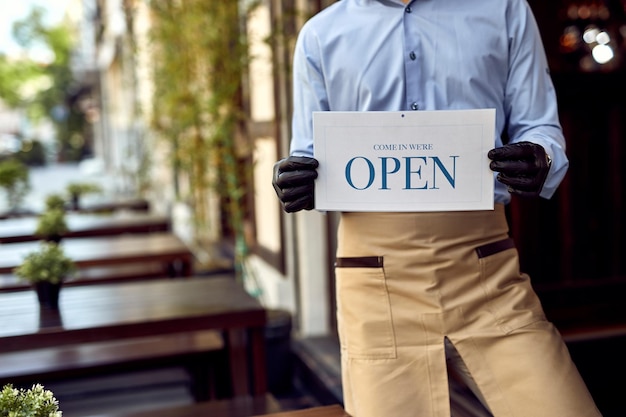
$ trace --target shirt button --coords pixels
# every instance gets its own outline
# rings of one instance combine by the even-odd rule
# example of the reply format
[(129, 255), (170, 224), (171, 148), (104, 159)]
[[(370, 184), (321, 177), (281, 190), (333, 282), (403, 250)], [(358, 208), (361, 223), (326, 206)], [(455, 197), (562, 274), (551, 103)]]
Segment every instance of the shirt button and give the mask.
[(419, 107), (417, 103), (415, 102), (414, 101), (411, 105), (411, 109), (414, 110), (419, 110)]
[(405, 9), (406, 14), (407, 13), (411, 13), (412, 11), (411, 7), (409, 6), (408, 5)]
[(409, 56), (411, 60), (415, 60), (416, 59), (416, 55), (412, 50), (409, 55)]

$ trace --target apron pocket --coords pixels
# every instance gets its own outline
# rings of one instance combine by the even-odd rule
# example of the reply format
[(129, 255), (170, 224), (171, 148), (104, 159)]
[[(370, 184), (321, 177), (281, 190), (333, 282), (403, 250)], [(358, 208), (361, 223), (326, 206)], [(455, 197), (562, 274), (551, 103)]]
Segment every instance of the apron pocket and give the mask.
[(365, 257), (337, 258), (336, 267), (338, 322), (339, 334), (343, 348), (350, 359), (392, 359), (396, 357), (396, 348), (392, 322), (391, 309), (384, 273), (382, 257)]
[(519, 261), (516, 250), (510, 239), (506, 239), (476, 249), (480, 266), (482, 286), (488, 298), (489, 309), (493, 314), (501, 330), (505, 333), (510, 333), (515, 330), (537, 321), (546, 319), (540, 302), (533, 289), (528, 275), (520, 272), (519, 267)]

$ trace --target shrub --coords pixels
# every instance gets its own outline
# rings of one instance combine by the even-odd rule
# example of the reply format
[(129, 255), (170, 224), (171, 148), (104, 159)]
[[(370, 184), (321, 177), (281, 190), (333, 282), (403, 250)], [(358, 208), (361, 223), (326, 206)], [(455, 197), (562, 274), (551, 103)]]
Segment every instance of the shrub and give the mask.
[(24, 198), (30, 189), (29, 175), (29, 171), (27, 166), (15, 159), (12, 158), (0, 161), (0, 187), (4, 188), (7, 194), (7, 198), (11, 209), (18, 208)]
[(14, 388), (12, 384), (6, 384), (0, 392), (0, 417), (62, 417), (62, 413), (59, 409), (58, 401), (54, 396), (52, 392), (44, 389), (43, 385), (37, 384), (33, 385), (31, 389), (20, 389)]

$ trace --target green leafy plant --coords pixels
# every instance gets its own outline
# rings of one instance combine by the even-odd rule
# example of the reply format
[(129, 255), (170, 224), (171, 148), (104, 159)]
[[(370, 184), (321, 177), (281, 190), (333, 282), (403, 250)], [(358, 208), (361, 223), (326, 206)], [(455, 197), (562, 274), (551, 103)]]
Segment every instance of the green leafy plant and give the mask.
[[(49, 61), (42, 62), (24, 58), (18, 60), (0, 57), (0, 95), (11, 107), (24, 109), (29, 120), (34, 123), (47, 119), (54, 126), (60, 161), (79, 160), (85, 145), (85, 138), (88, 133), (88, 122), (84, 111), (78, 104), (80, 96), (75, 95), (77, 82), (72, 66), (72, 54), (77, 41), (72, 23), (66, 20), (53, 26), (48, 25), (46, 21), (46, 9), (37, 6), (30, 9), (30, 13), (14, 23), (12, 29), (13, 38), (21, 47), (45, 46), (51, 52)], [(2, 77), (4, 71), (8, 76)]]
[(87, 182), (72, 182), (66, 185), (66, 189), (68, 193), (72, 196), (76, 195), (81, 196), (88, 194), (94, 194), (102, 192), (102, 188), (99, 184), (95, 183)]
[(6, 384), (0, 392), (0, 417), (62, 417), (62, 413), (59, 409), (59, 405), (58, 401), (50, 390), (46, 390), (41, 384), (35, 384), (29, 389), (20, 389), (14, 388), (12, 384)]
[(99, 184), (90, 182), (72, 182), (67, 184), (66, 189), (67, 192), (70, 196), (73, 205), (75, 209), (79, 208), (81, 199), (84, 195), (93, 194), (97, 194), (102, 192), (102, 188)]
[(52, 209), (64, 210), (65, 208), (65, 203), (66, 203), (65, 199), (62, 195), (58, 194), (51, 194), (46, 197), (45, 204), (46, 210), (54, 210)]
[(27, 166), (15, 159), (11, 158), (0, 161), (0, 187), (4, 188), (7, 195), (7, 199), (9, 203), (10, 209), (17, 209), (30, 189), (30, 183), (29, 170)]
[(62, 235), (68, 231), (68, 227), (65, 218), (65, 211), (57, 208), (53, 208), (47, 210), (39, 216), (36, 229), (35, 234), (45, 239), (59, 240), (62, 236)]
[(235, 244), (235, 264), (240, 265), (248, 254), (244, 235), (247, 216), (250, 211), (246, 197), (250, 190), (253, 146), (246, 134), (247, 117), (242, 103), (245, 89), (243, 83), (250, 59), (245, 31), (237, 23), (257, 6), (257, 2), (232, 2), (192, 0), (183, 3), (173, 0), (154, 0), (149, 3), (154, 20), (151, 31), (153, 45), (160, 58), (154, 63), (155, 91), (153, 129), (170, 145), (176, 197), (190, 205), (196, 225), (196, 239), (201, 241), (204, 235), (211, 236), (208, 228), (211, 223), (209, 202), (214, 195), (220, 197), (221, 213), (226, 217), (221, 224), (224, 229), (223, 235), (233, 237)]
[(40, 248), (36, 251), (29, 253), (20, 265), (12, 271), (21, 279), (34, 283), (41, 281), (47, 281), (53, 283), (60, 283), (71, 274), (75, 272), (76, 266), (74, 262), (66, 256), (61, 246), (53, 242), (44, 241), (40, 243)]

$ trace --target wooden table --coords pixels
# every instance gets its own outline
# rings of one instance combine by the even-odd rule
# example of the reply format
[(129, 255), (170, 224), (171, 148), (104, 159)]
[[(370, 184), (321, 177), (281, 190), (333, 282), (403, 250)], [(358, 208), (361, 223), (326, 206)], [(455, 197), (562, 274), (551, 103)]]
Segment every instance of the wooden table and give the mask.
[[(266, 322), (266, 311), (256, 299), (252, 298), (232, 276), (202, 277), (181, 280), (156, 280), (133, 283), (107, 284), (62, 288), (59, 311), (40, 310), (33, 291), (0, 293), (0, 353), (72, 344), (114, 340), (220, 328), (226, 332), (228, 343), (234, 396), (263, 395), (267, 391), (264, 330)], [(248, 366), (248, 352), (253, 361)], [(252, 389), (248, 376), (251, 369)]]
[(94, 198), (82, 197), (78, 208), (74, 207), (70, 204), (67, 210), (72, 210), (85, 213), (111, 212), (119, 210), (147, 211), (150, 209), (150, 205), (148, 201), (142, 198), (120, 198), (112, 200), (108, 200), (99, 198)]
[[(98, 198), (96, 199), (83, 197), (80, 205), (77, 209), (71, 204), (66, 204), (66, 210), (69, 211), (84, 213), (110, 213), (118, 211), (127, 210), (141, 212), (150, 211), (150, 203), (146, 200), (141, 198), (131, 199), (102, 200)], [(0, 212), (0, 220), (16, 218), (38, 216), (40, 212), (30, 209), (19, 209)]]
[[(159, 215), (143, 212), (116, 212), (112, 214), (90, 214), (68, 213), (65, 218), (69, 229), (63, 237), (89, 237), (115, 235), (130, 233), (142, 233), (170, 231), (170, 219), (166, 216)], [(40, 237), (35, 234), (38, 217), (31, 216), (29, 217), (17, 217), (0, 221), (0, 243), (13, 243), (40, 240)]]
[[(159, 233), (135, 234), (112, 236), (81, 238), (67, 238), (62, 240), (61, 244), (67, 256), (73, 260), (79, 268), (100, 267), (100, 266), (154, 262), (165, 264), (173, 264), (177, 262), (181, 263), (180, 274), (187, 277), (192, 273), (193, 254), (187, 245), (175, 234), (168, 232)], [(10, 274), (14, 268), (20, 265), (27, 254), (38, 249), (40, 242), (32, 241), (19, 243), (0, 244), (0, 274)]]
[(328, 405), (330, 406), (313, 407), (313, 408), (269, 414), (263, 416), (270, 417), (350, 417), (344, 410), (340, 405)]
[(102, 417), (249, 417), (253, 416), (262, 417), (350, 417), (344, 410), (341, 405), (329, 405), (291, 411), (280, 411), (280, 407), (276, 400), (268, 396), (260, 396), (256, 397), (240, 397), (229, 400), (202, 402), (186, 405), (139, 411), (123, 414), (118, 413), (104, 416)]

